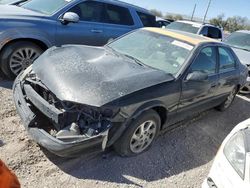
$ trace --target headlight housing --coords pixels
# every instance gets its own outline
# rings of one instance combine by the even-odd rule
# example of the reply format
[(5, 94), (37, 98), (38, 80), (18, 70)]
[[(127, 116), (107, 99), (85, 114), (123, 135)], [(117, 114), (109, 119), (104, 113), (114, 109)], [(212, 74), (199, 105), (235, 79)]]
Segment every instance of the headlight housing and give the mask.
[(227, 159), (232, 166), (242, 179), (244, 179), (245, 170), (246, 156), (246, 148), (245, 144), (244, 135), (243, 131), (239, 131), (230, 138), (230, 139), (226, 144), (223, 151)]

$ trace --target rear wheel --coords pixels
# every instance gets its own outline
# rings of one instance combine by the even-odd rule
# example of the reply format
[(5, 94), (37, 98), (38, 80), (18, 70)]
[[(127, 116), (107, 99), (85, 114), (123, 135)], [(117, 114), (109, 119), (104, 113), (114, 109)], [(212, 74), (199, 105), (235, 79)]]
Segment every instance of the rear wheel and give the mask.
[(31, 42), (19, 41), (8, 45), (7, 48), (6, 46), (0, 56), (1, 62), (1, 68), (4, 74), (10, 78), (13, 79), (23, 70), (27, 68), (30, 65), (42, 54), (43, 50), (37, 45)]
[(122, 156), (131, 156), (139, 154), (147, 150), (151, 145), (157, 136), (160, 128), (161, 121), (159, 116), (154, 110), (150, 110), (143, 113), (143, 114), (133, 121), (126, 131), (121, 137), (115, 144), (114, 146), (116, 151)]
[(222, 111), (223, 111), (229, 108), (234, 100), (238, 90), (237, 91), (237, 87), (234, 87), (234, 88), (228, 96), (226, 100), (220, 105), (216, 107), (217, 110)]

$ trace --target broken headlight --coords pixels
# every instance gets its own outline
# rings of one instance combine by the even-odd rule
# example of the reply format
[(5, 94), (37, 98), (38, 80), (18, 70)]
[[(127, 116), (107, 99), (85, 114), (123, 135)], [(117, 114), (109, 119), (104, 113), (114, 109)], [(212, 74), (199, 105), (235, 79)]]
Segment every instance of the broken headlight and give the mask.
[(232, 136), (232, 137), (227, 143), (225, 146), (224, 150), (224, 154), (229, 162), (242, 179), (244, 178), (245, 165), (246, 157), (246, 151), (245, 146), (244, 135), (242, 131), (241, 131)]

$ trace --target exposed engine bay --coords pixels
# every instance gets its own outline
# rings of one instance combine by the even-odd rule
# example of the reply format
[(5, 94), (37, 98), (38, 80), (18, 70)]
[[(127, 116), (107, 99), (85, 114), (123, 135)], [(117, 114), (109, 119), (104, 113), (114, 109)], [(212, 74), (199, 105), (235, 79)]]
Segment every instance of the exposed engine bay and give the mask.
[[(43, 122), (46, 118), (49, 125), (45, 125), (38, 122), (35, 124), (39, 127), (42, 128), (48, 132), (52, 136), (56, 138), (65, 142), (70, 142), (81, 139), (93, 137), (98, 135), (103, 134), (107, 135), (109, 130), (111, 127), (111, 122), (109, 119), (113, 114), (113, 112), (109, 110), (102, 111), (98, 108), (66, 101), (62, 101), (58, 99), (55, 95), (46, 88), (39, 78), (33, 73), (29, 73), (23, 83), (23, 91), (26, 95), (26, 99), (30, 106), (32, 110), (36, 112), (36, 113)], [(38, 102), (42, 104), (46, 101), (47, 104), (42, 106), (36, 104), (39, 97), (42, 102)], [(31, 92), (36, 93), (32, 95)]]

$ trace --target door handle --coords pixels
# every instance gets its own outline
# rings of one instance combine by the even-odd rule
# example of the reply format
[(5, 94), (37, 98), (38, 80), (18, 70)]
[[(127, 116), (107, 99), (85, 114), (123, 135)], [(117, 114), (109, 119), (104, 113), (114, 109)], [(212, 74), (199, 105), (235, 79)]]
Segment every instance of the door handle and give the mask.
[(102, 33), (103, 31), (104, 30), (92, 29), (91, 32), (94, 33)]

